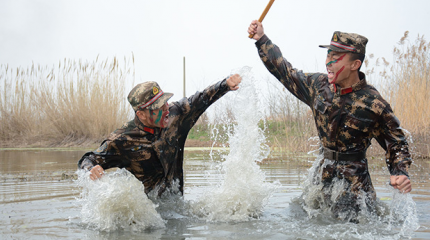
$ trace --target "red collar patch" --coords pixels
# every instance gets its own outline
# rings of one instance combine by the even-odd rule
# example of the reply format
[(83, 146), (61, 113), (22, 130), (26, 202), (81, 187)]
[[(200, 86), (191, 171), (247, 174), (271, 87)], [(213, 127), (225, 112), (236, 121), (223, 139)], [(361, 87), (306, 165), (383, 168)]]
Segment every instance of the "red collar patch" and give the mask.
[(352, 91), (352, 87), (350, 87), (348, 88), (342, 89), (341, 91), (341, 95), (348, 94), (346, 93), (351, 93)]
[(144, 131), (149, 133), (154, 134), (154, 129), (146, 127), (143, 128)]

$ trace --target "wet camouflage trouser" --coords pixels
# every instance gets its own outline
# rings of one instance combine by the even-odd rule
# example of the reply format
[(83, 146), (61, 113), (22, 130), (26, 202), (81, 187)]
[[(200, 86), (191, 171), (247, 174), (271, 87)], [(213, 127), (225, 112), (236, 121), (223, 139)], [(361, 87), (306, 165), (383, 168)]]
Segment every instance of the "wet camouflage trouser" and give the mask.
[[(374, 211), (376, 196), (368, 170), (366, 158), (360, 161), (337, 161), (326, 159), (320, 160), (313, 173), (311, 189), (316, 186), (321, 194), (312, 200), (311, 208), (316, 209), (329, 210), (332, 214), (334, 218), (345, 219), (354, 219), (361, 210), (365, 209), (370, 212)], [(307, 189), (304, 194), (308, 194), (312, 190)]]

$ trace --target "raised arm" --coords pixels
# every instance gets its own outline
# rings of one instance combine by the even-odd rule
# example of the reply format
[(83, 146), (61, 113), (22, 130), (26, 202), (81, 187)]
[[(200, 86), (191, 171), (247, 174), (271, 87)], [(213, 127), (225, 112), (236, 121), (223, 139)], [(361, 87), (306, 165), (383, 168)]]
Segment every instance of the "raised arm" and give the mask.
[(193, 95), (187, 98), (184, 98), (177, 102), (174, 102), (172, 108), (180, 109), (175, 111), (171, 111), (171, 114), (179, 114), (182, 119), (187, 119), (191, 120), (190, 123), (197, 121), (198, 117), (211, 105), (231, 90), (237, 90), (242, 79), (239, 74), (235, 74), (221, 81), (206, 88), (202, 92), (197, 92)]
[(301, 71), (294, 68), (292, 66), (283, 56), (280, 50), (267, 36), (261, 23), (255, 20), (251, 22), (247, 33), (254, 34), (253, 39), (258, 40), (255, 42), (260, 58), (271, 74), (277, 78), (292, 94), (311, 107), (313, 99), (312, 90), (317, 78), (321, 74), (305, 74)]

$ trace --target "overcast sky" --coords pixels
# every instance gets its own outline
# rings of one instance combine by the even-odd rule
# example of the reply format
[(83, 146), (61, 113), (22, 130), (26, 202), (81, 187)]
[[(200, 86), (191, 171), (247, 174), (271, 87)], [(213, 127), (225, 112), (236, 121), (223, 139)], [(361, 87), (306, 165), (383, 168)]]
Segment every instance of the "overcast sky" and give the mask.
[[(269, 0), (142, 0), (138, 1), (126, 0), (117, 1), (65, 0), (0, 0), (0, 64), (7, 64), (12, 67), (27, 67), (33, 63), (45, 66), (52, 66), (65, 58), (69, 59), (94, 61), (99, 54), (102, 59), (117, 57), (130, 57), (133, 52), (135, 59), (136, 83), (150, 80), (159, 82), (164, 91), (176, 93), (172, 100), (176, 100), (182, 97), (183, 57), (186, 56), (187, 96), (227, 76), (235, 69), (245, 66), (251, 66), (256, 77), (263, 78), (269, 75), (259, 58), (253, 40), (248, 39), (247, 29), (252, 19), (258, 19)], [(298, 1), (276, 0), (263, 22), (266, 33), (281, 49), (284, 55), (294, 66), (307, 72), (326, 71), (324, 66), (326, 51), (317, 46), (321, 44), (329, 44), (333, 31), (355, 32), (365, 36), (369, 39), (366, 52), (392, 61), (392, 49), (406, 30), (410, 31), (411, 40), (418, 35), (430, 36), (430, 1), (375, 0), (352, 1), (342, 0), (302, 0)]]

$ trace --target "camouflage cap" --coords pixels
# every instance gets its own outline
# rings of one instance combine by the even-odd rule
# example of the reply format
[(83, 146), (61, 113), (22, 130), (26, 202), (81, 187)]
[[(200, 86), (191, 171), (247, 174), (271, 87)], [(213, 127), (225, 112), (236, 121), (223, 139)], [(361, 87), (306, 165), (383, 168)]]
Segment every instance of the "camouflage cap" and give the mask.
[(137, 85), (131, 90), (128, 96), (128, 100), (135, 111), (145, 109), (145, 108), (151, 110), (157, 109), (162, 107), (173, 95), (172, 93), (164, 93), (156, 82), (145, 82)]
[(332, 37), (330, 45), (320, 45), (319, 47), (323, 48), (327, 48), (334, 51), (339, 52), (351, 52), (356, 53), (365, 54), (365, 50), (368, 40), (366, 37), (353, 33), (348, 33), (337, 31), (335, 31)]

